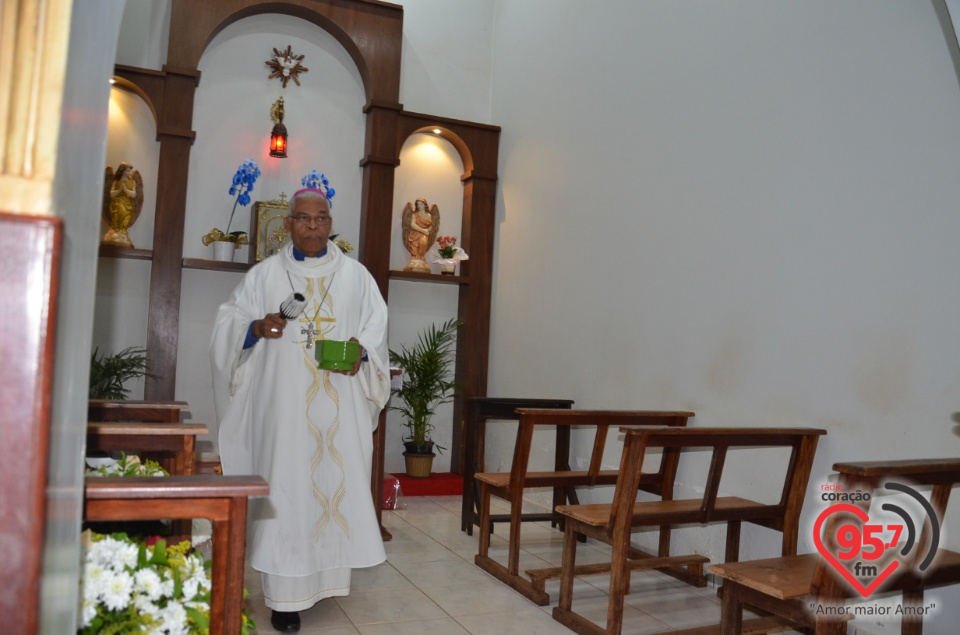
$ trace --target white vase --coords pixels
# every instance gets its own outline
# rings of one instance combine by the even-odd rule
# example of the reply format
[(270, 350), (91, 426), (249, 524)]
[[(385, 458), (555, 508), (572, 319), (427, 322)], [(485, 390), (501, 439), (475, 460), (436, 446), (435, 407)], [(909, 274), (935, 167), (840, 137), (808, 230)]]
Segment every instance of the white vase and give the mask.
[(231, 262), (234, 260), (234, 255), (237, 249), (236, 244), (232, 242), (215, 240), (211, 244), (213, 251), (213, 258), (218, 261)]

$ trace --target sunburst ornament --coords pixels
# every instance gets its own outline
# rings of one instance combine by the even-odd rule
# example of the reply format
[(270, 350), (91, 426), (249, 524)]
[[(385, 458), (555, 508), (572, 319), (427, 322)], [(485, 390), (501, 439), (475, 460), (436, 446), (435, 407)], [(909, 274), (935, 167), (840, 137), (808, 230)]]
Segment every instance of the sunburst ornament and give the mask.
[(278, 78), (281, 80), (283, 88), (286, 88), (288, 82), (291, 78), (299, 87), (301, 84), (297, 74), (310, 70), (301, 64), (305, 56), (303, 55), (294, 55), (292, 52), (292, 46), (288, 45), (285, 52), (273, 47), (273, 58), (264, 62), (273, 70), (267, 79)]

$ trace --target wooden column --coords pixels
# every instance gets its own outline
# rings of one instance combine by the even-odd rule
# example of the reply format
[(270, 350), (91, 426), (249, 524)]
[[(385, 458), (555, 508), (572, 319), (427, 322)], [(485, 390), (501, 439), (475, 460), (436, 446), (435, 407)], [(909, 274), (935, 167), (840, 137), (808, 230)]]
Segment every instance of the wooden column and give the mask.
[(372, 104), (365, 107), (366, 119), (365, 155), (361, 163), (363, 170), (361, 201), (360, 239), (357, 259), (364, 264), (373, 276), (385, 301), (388, 297), (390, 245), (395, 170), (399, 162), (397, 144), (398, 115), (400, 107), (396, 104)]
[(158, 124), (158, 138), (160, 142), (159, 173), (162, 177), (162, 188), (158, 186), (150, 287), (147, 338), (148, 362), (156, 378), (145, 381), (145, 400), (173, 400), (175, 394), (183, 247), (183, 230), (185, 215), (190, 153), (195, 134), (192, 130), (193, 105), (196, 88), (199, 82), (199, 71), (165, 66), (162, 103)]
[(485, 176), (472, 175), (464, 179), (463, 245), (469, 245), (470, 259), (461, 263), (462, 275), (468, 275), (471, 283), (460, 287), (458, 313), (466, 321), (457, 342), (456, 377), (463, 387), (461, 398), (454, 400), (453, 416), (452, 447), (456, 450), (451, 455), (451, 471), (462, 474), (461, 453), (458, 449), (464, 446), (463, 427), (458, 423), (464, 420), (464, 399), (486, 396), (489, 360), (489, 344), (495, 214), (496, 174)]

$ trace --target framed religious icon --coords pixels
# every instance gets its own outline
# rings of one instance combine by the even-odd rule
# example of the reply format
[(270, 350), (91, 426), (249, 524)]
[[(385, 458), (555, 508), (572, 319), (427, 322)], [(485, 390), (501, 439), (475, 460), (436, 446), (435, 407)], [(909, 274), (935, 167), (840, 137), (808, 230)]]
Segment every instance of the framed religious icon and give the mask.
[(252, 229), (251, 234), (253, 241), (250, 251), (250, 263), (259, 262), (278, 252), (288, 239), (283, 220), (288, 214), (288, 203), (283, 193), (279, 200), (258, 201), (254, 204), (252, 216)]

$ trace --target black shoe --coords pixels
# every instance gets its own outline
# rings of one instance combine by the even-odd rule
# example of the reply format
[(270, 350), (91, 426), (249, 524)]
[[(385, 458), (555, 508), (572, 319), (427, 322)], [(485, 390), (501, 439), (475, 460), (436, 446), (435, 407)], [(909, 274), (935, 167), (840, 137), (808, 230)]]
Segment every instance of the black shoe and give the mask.
[(284, 612), (273, 610), (271, 617), (271, 624), (276, 631), (284, 633), (296, 632), (300, 630), (301, 622), (300, 617), (298, 612)]

